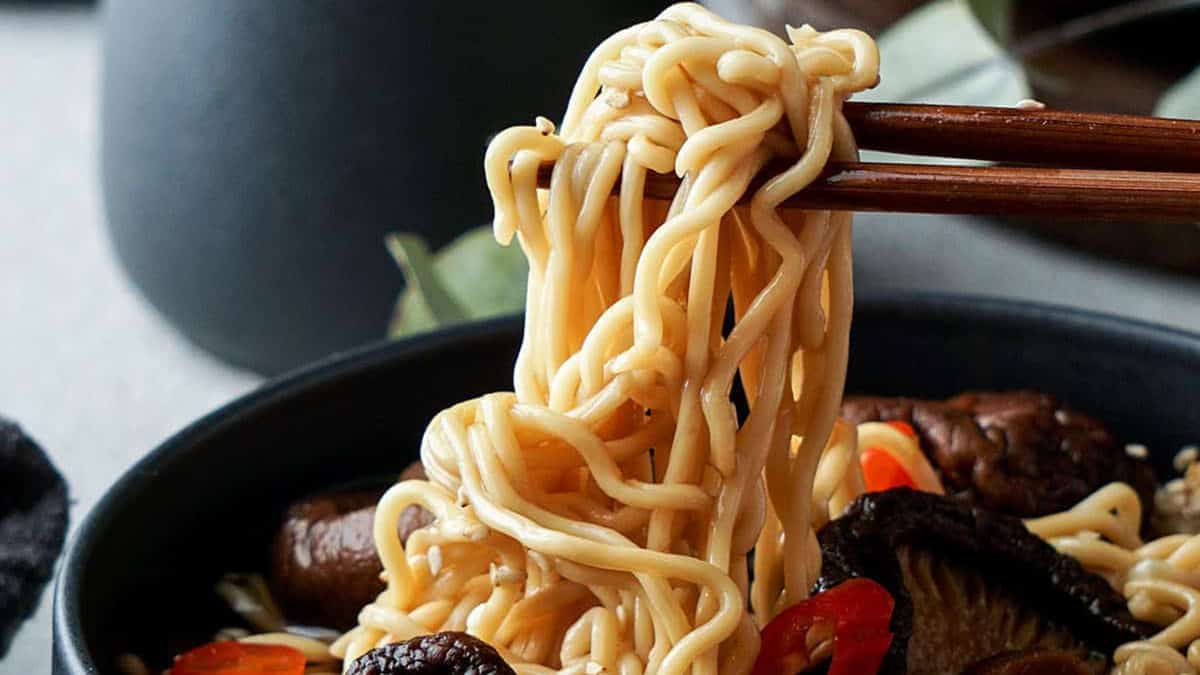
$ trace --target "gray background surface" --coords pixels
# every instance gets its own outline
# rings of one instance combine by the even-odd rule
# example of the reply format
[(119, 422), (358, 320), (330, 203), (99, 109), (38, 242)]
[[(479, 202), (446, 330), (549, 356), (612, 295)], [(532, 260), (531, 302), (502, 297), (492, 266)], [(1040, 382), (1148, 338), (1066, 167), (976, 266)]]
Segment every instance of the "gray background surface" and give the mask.
[[(162, 439), (200, 415), (259, 384), (259, 377), (228, 367), (195, 348), (161, 320), (135, 292), (117, 268), (105, 235), (96, 175), (97, 20), (89, 10), (0, 5), (0, 413), (17, 420), (42, 443), (69, 480), (74, 501), (71, 524), (76, 525), (117, 475)], [(1200, 330), (1200, 283), (1073, 256), (973, 221), (953, 218), (861, 216), (856, 231), (858, 289), (887, 288), (932, 289), (1028, 298), (1102, 310)], [(49, 591), (35, 617), (19, 634), (13, 650), (0, 664), (0, 674), (49, 672)]]

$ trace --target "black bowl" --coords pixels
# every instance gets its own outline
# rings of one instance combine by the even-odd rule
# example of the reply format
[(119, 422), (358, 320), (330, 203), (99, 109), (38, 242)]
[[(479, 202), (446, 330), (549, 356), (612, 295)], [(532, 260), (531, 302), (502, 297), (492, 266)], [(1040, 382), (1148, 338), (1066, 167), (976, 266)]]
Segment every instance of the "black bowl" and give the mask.
[[(445, 405), (489, 391), (507, 388), (521, 327), (518, 319), (507, 319), (346, 354), (279, 380), (207, 416), (162, 444), (120, 479), (81, 525), (67, 551), (55, 594), (53, 672), (58, 675), (111, 672), (116, 655), (127, 650), (165, 661), (171, 650), (208, 638), (221, 612), (210, 586), (224, 571), (261, 569), (271, 525), (287, 502), (316, 489), (372, 475), (395, 474), (415, 458), (426, 421)], [(855, 392), (944, 396), (964, 389), (1034, 387), (1056, 394), (1105, 420), (1122, 438), (1148, 445), (1161, 472), (1179, 446), (1200, 440), (1200, 409), (1195, 391), (1200, 379), (1200, 335), (1072, 310), (1002, 301), (928, 296), (891, 296), (860, 301), (855, 318), (849, 386)]]

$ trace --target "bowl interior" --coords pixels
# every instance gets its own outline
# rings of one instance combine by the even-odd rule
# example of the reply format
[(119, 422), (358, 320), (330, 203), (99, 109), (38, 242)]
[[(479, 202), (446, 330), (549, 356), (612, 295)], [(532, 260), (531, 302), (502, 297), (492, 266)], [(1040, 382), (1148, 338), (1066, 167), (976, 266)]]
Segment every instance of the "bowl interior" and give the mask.
[[(208, 638), (224, 613), (210, 588), (223, 572), (264, 569), (268, 537), (285, 504), (314, 490), (365, 477), (394, 474), (418, 457), (420, 437), (429, 418), (445, 406), (481, 393), (508, 388), (522, 324), (513, 318), (422, 339), (372, 348), (281, 380), (206, 417), (168, 441), (123, 477), (82, 525), (67, 554), (56, 593), (54, 663), (55, 674), (111, 672), (120, 652), (135, 652), (162, 664), (172, 652)], [(1193, 391), (1200, 374), (1200, 337), (1095, 315), (1006, 302), (907, 296), (862, 301), (856, 309), (848, 390), (858, 393), (946, 396), (968, 388), (1036, 388), (1053, 393), (1106, 421), (1122, 439), (1148, 445), (1161, 472), (1181, 445), (1200, 441), (1200, 410)]]

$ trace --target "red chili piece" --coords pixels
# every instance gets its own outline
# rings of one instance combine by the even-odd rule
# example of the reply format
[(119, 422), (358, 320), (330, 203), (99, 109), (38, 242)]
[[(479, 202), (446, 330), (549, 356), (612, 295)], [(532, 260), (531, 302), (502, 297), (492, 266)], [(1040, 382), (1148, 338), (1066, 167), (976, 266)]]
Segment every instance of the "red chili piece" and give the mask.
[(907, 487), (918, 489), (915, 482), (904, 466), (885, 450), (875, 447), (868, 447), (863, 452), (860, 458), (866, 492), (879, 492), (898, 487)]
[(916, 440), (918, 437), (916, 431), (909, 423), (903, 421), (896, 420), (885, 423), (900, 431), (905, 435)]
[(807, 633), (817, 623), (834, 623), (832, 657), (828, 675), (872, 675), (877, 672), (893, 638), (889, 626), (895, 601), (886, 589), (872, 580), (857, 577), (795, 605), (781, 613), (763, 628), (761, 649), (751, 675), (792, 675), (808, 665), (810, 660), (807, 647)]
[(241, 643), (234, 641), (217, 641), (191, 650), (178, 657), (169, 671), (168, 675), (303, 675), (305, 667), (305, 656), (298, 650), (287, 646)]

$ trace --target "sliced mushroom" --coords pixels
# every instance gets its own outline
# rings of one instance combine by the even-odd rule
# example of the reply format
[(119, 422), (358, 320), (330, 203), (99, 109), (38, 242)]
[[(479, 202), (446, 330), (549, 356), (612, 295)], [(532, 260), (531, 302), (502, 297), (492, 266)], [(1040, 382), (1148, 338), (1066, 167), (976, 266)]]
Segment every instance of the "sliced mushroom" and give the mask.
[(868, 577), (889, 589), (896, 601), (892, 622), (893, 642), (880, 673), (955, 674), (980, 661), (1003, 653), (1036, 648), (1077, 651), (1104, 661), (1118, 645), (1150, 635), (1154, 629), (1132, 619), (1122, 598), (1102, 579), (1084, 570), (1075, 560), (1060, 554), (1026, 529), (1020, 520), (937, 495), (904, 488), (861, 496), (842, 517), (829, 523), (819, 534), (824, 563), (816, 590), (824, 590), (853, 577)]
[(970, 666), (962, 675), (1101, 675), (1104, 671), (1105, 664), (1103, 660), (1091, 659), (1081, 652), (1049, 649), (1032, 649), (1028, 650), (1008, 652), (985, 659)]

